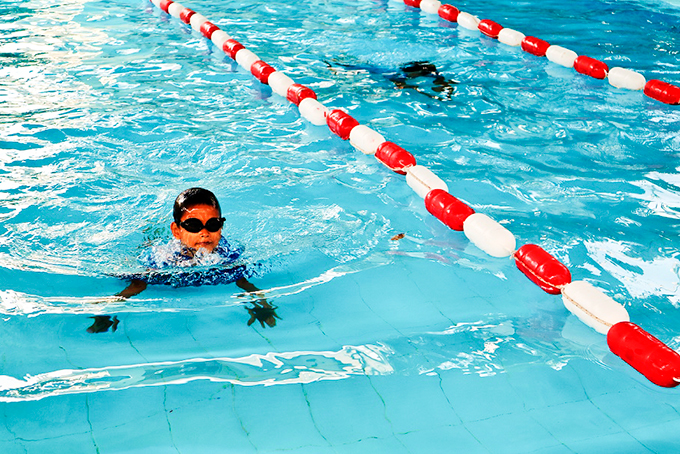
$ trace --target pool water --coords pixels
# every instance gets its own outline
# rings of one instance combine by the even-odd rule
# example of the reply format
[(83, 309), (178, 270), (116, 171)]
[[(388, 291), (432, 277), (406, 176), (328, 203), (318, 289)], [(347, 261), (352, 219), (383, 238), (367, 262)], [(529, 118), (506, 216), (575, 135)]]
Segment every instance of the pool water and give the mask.
[[(0, 453), (422, 453), (427, 452), (504, 453), (679, 452), (680, 412), (676, 389), (659, 389), (609, 351), (604, 338), (566, 311), (559, 297), (546, 294), (520, 273), (510, 259), (491, 258), (433, 217), (402, 178), (327, 130), (304, 121), (296, 108), (239, 67), (206, 39), (145, 1), (19, 0), (3, 2), (0, 155), (0, 297), (2, 357), (0, 364)], [(223, 1), (182, 2), (208, 18), (273, 66), (315, 90), (322, 104), (343, 110), (406, 149), (448, 183), (450, 193), (504, 224), (523, 243), (537, 243), (568, 265), (575, 280), (587, 280), (624, 305), (635, 322), (676, 350), (680, 347), (680, 239), (680, 109), (582, 75), (394, 1)], [(680, 7), (673, 2), (623, 1), (525, 2), (488, 0), (455, 5), (460, 9), (595, 58), (675, 84), (680, 84)], [(127, 285), (115, 275), (144, 270), (136, 258), (149, 247), (169, 242), (172, 203), (179, 192), (194, 185), (215, 191), (227, 219), (223, 235), (247, 247), (243, 260), (264, 265), (254, 281), (281, 316), (274, 328), (248, 323), (250, 298), (234, 285), (179, 288), (155, 286), (125, 301), (110, 297)], [(425, 74), (399, 88), (404, 66), (415, 61), (433, 63), (447, 86)], [(118, 329), (92, 334), (87, 327), (115, 317)]]

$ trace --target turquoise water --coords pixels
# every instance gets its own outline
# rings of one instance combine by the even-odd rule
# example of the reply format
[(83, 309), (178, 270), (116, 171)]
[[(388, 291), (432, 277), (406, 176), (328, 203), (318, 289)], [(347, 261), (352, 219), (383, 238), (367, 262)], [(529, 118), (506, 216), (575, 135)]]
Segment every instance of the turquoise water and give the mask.
[[(294, 106), (271, 92), (195, 32), (143, 1), (97, 2), (4, 1), (0, 105), (0, 296), (2, 359), (0, 363), (1, 453), (435, 452), (502, 453), (678, 452), (680, 420), (677, 390), (657, 388), (607, 350), (605, 338), (569, 314), (560, 301), (529, 282), (509, 260), (491, 258), (428, 214), (421, 199), (396, 175), (327, 131), (303, 121)], [(505, 224), (522, 243), (538, 243), (568, 265), (575, 279), (586, 279), (626, 306), (632, 320), (677, 350), (680, 346), (678, 223), (680, 216), (680, 110), (633, 92), (622, 91), (400, 4), (386, 1), (224, 2), (207, 0), (183, 5), (199, 11), (279, 70), (314, 89), (325, 105), (342, 109), (407, 149), (448, 183), (451, 193)], [(456, 7), (609, 63), (641, 71), (646, 77), (680, 84), (678, 6), (631, 1), (522, 2), (482, 1)], [(168, 242), (172, 202), (180, 191), (195, 184), (212, 189), (222, 202), (228, 238), (246, 245), (246, 260), (267, 264), (267, 272), (252, 281), (266, 292), (281, 318), (273, 329), (248, 324), (247, 299), (234, 285), (177, 289), (158, 285), (124, 302), (110, 297), (127, 284), (110, 275), (141, 270), (136, 258), (148, 245)], [(390, 78), (410, 61), (431, 61), (453, 89), (449, 95), (437, 91), (432, 77), (413, 80), (418, 89), (398, 89)], [(120, 322), (115, 332), (87, 333), (93, 316), (115, 316)]]

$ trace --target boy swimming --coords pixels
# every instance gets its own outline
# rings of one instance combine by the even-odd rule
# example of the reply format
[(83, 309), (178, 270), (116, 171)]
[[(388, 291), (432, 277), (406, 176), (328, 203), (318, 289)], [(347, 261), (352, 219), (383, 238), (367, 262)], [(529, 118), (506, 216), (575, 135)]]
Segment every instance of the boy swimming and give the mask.
[[(148, 284), (162, 284), (177, 287), (234, 283), (246, 292), (254, 294), (260, 290), (246, 278), (256, 274), (256, 269), (236, 262), (243, 252), (243, 248), (231, 245), (222, 235), (222, 230), (225, 220), (222, 216), (220, 205), (215, 195), (209, 190), (195, 187), (185, 190), (176, 198), (173, 208), (173, 221), (170, 226), (173, 238), (169, 244), (151, 247), (139, 260), (147, 268), (146, 272), (120, 276), (130, 281), (129, 285), (115, 296), (125, 298), (134, 296), (145, 290)], [(256, 319), (264, 327), (265, 323), (271, 327), (276, 326), (276, 308), (268, 304), (263, 297), (252, 303), (254, 307), (247, 309), (252, 318), (247, 322), (250, 326)], [(95, 329), (90, 332), (104, 332)]]

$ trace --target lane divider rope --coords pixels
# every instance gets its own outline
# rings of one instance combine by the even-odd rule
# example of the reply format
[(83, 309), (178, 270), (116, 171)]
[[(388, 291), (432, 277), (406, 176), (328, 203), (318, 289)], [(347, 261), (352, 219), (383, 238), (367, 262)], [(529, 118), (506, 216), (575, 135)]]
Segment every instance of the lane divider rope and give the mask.
[(523, 51), (539, 57), (546, 57), (552, 62), (568, 68), (572, 68), (582, 74), (598, 79), (607, 79), (610, 84), (617, 88), (633, 90), (642, 90), (645, 95), (658, 101), (672, 105), (680, 105), (680, 87), (658, 79), (646, 80), (645, 76), (638, 72), (626, 68), (616, 67), (610, 69), (606, 63), (588, 56), (578, 54), (572, 50), (556, 45), (552, 45), (546, 41), (503, 26), (491, 20), (485, 19), (480, 20), (477, 16), (465, 12), (450, 4), (444, 4), (437, 0), (403, 0), (405, 5), (418, 9), (426, 13), (435, 14), (450, 22), (454, 22), (466, 29), (479, 31), (486, 36), (509, 46), (520, 46)]
[[(565, 307), (587, 325), (606, 336), (609, 349), (658, 386), (673, 387), (680, 383), (680, 354), (629, 320), (629, 314), (623, 306), (586, 281), (572, 281), (570, 270), (556, 258), (536, 244), (526, 244), (516, 249), (516, 237), (502, 225), (483, 213), (476, 213), (472, 208), (449, 193), (447, 184), (426, 167), (418, 164), (412, 154), (398, 145), (388, 141), (378, 132), (364, 125), (340, 109), (330, 109), (318, 101), (315, 92), (308, 87), (294, 82), (291, 78), (268, 64), (205, 17), (173, 0), (150, 0), (152, 4), (186, 24), (209, 40), (262, 83), (270, 86), (273, 92), (287, 99), (298, 107), (301, 116), (315, 125), (327, 125), (332, 132), (365, 154), (375, 156), (377, 160), (398, 174), (405, 175), (406, 183), (423, 199), (427, 210), (451, 229), (463, 232), (474, 245), (493, 257), (513, 257), (519, 270), (546, 292), (552, 294), (561, 294)], [(435, 0), (406, 0), (432, 11), (438, 3), (437, 10), (453, 18), (453, 6), (440, 4)], [(458, 20), (472, 21), (460, 11), (456, 16)]]

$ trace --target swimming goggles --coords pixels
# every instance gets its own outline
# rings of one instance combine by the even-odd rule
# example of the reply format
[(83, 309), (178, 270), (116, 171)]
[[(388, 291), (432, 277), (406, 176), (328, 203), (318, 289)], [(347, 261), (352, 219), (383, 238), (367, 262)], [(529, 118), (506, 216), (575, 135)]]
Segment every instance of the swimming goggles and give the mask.
[(226, 218), (210, 218), (204, 225), (200, 220), (196, 218), (189, 218), (185, 220), (180, 222), (180, 227), (187, 231), (191, 233), (198, 233), (205, 228), (209, 232), (217, 232), (222, 228)]

